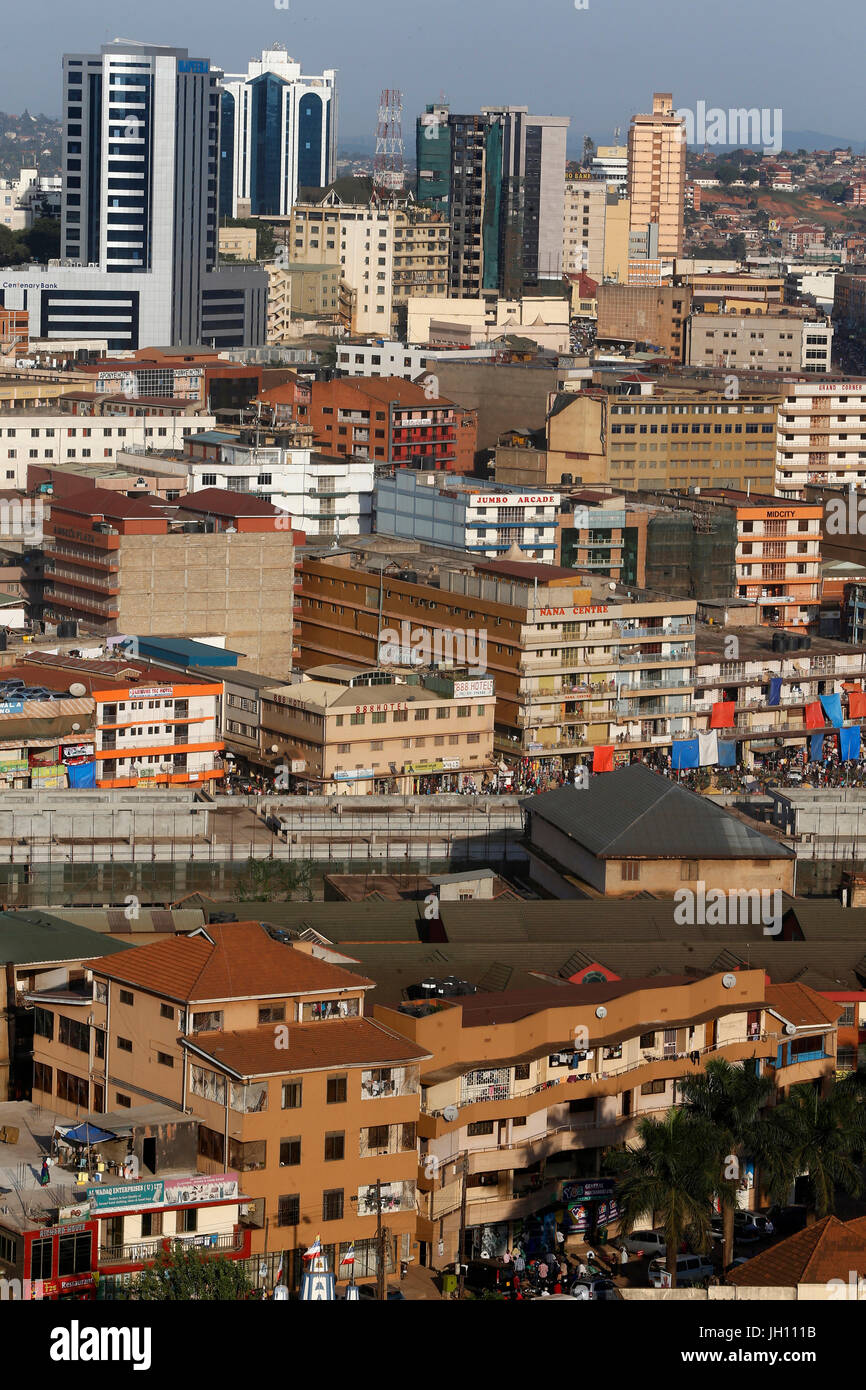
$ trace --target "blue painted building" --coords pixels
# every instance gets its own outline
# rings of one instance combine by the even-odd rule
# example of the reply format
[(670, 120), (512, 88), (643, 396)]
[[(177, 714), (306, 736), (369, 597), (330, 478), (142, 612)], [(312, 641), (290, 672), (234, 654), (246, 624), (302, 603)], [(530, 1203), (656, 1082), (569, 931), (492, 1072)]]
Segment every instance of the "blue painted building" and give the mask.
[(502, 558), (515, 543), (528, 558), (555, 563), (558, 558), (558, 498), (552, 493), (489, 484), (452, 474), (426, 474), (407, 469), (395, 469), (393, 476), (377, 479), (375, 494), (375, 529), (378, 533), (424, 541), (493, 558)]

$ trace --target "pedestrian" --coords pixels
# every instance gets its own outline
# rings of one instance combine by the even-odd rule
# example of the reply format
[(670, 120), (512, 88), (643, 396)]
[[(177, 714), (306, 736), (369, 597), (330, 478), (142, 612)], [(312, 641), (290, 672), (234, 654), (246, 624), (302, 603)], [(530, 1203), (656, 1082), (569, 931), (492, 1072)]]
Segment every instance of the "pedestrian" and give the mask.
[(582, 1258), (578, 1263), (576, 1277), (578, 1281), (582, 1281), (586, 1279), (588, 1275), (588, 1270), (587, 1265)]
[(544, 1262), (540, 1262), (537, 1268), (537, 1271), (539, 1279), (542, 1283), (546, 1281), (548, 1276), (548, 1265)]
[(41, 1171), (39, 1177), (39, 1182), (41, 1186), (47, 1186), (50, 1182), (50, 1177), (49, 1166), (47, 1156), (43, 1156)]
[(624, 1243), (620, 1246), (620, 1266), (623, 1267), (629, 1263), (629, 1254)]

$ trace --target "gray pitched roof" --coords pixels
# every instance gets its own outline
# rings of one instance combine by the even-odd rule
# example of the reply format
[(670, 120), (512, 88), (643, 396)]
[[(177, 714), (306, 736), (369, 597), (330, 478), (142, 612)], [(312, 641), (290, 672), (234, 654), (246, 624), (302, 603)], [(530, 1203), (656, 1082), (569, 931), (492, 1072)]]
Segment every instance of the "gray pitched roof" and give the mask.
[(83, 960), (128, 949), (128, 944), (114, 941), (104, 935), (41, 910), (7, 911), (0, 913), (0, 964), (33, 964)]
[(570, 837), (596, 857), (755, 859), (792, 858), (795, 851), (759, 832), (722, 807), (639, 763), (591, 779), (588, 789), (564, 787), (525, 799), (521, 806)]

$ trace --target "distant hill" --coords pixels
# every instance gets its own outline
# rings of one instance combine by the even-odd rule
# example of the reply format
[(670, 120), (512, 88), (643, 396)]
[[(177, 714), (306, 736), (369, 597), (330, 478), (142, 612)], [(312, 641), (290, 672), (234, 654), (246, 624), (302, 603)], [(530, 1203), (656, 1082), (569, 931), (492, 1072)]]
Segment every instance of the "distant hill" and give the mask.
[(48, 176), (61, 174), (62, 128), (59, 119), (42, 114), (32, 115), (26, 111), (19, 116), (0, 112), (0, 178), (16, 178), (21, 167), (37, 167), (42, 174)]

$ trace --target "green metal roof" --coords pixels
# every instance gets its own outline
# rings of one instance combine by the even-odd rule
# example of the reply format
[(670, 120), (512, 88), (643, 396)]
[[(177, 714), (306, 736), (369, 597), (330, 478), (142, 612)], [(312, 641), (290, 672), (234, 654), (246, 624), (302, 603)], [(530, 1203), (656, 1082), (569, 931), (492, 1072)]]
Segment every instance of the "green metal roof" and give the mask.
[(78, 925), (42, 910), (0, 911), (0, 963), (23, 964), (83, 960), (129, 949), (127, 944), (110, 940), (103, 934)]

